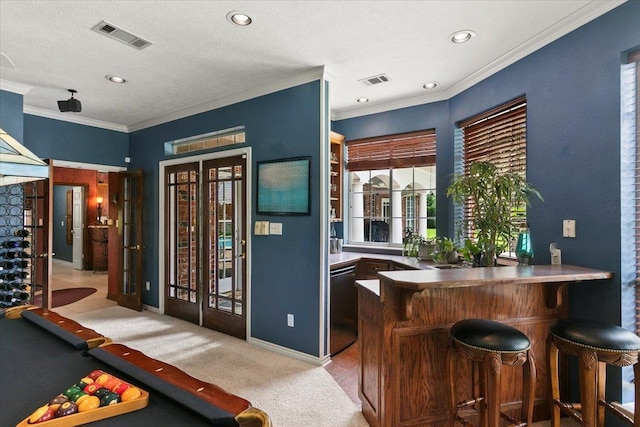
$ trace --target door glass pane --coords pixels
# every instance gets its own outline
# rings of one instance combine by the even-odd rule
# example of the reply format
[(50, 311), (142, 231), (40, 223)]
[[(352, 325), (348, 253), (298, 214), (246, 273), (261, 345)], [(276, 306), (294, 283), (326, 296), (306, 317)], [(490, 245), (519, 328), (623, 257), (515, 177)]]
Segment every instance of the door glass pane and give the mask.
[(168, 172), (167, 181), (167, 224), (169, 251), (167, 272), (168, 286), (168, 297), (192, 303), (197, 303), (198, 270), (197, 265), (198, 236), (197, 231), (197, 171)]

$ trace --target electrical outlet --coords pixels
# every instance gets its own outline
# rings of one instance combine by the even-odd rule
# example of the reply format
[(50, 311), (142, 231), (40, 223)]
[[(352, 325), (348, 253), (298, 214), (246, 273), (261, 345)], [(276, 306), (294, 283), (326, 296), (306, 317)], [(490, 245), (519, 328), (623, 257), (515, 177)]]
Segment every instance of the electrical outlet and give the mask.
[(287, 314), (287, 326), (293, 328), (294, 326), (294, 315), (292, 314)]
[(150, 291), (150, 283), (151, 282), (147, 281), (145, 283), (146, 290), (149, 291)]

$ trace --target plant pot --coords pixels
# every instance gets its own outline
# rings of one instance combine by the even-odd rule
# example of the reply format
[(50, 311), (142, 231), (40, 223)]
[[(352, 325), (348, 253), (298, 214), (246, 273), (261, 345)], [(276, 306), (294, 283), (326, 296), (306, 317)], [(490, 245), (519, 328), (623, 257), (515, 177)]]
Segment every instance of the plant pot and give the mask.
[(433, 259), (432, 257), (432, 253), (433, 253), (435, 249), (435, 245), (433, 244), (421, 244), (419, 248), (419, 251), (418, 258), (423, 261), (429, 261)]

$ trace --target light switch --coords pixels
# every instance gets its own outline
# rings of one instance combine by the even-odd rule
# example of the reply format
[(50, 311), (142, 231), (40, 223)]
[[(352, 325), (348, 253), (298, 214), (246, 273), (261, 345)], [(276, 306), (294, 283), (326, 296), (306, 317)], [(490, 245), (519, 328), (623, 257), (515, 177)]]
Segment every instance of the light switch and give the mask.
[(271, 235), (282, 235), (282, 223), (275, 223), (271, 222), (269, 226), (269, 231)]
[(576, 228), (575, 220), (563, 220), (563, 237), (574, 238), (576, 237)]

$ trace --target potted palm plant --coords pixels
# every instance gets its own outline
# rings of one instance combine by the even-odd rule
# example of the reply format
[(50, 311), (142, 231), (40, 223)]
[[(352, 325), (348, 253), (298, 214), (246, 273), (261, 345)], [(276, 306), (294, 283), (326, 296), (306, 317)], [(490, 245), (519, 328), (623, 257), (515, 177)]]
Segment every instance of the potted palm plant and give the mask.
[(494, 266), (498, 255), (505, 251), (518, 234), (518, 228), (522, 221), (517, 217), (523, 217), (533, 197), (543, 200), (541, 194), (520, 174), (512, 172), (504, 172), (491, 162), (477, 162), (470, 165), (468, 174), (456, 175), (447, 191), (447, 196), (451, 197), (456, 203), (463, 204), (469, 201), (471, 210), (467, 219), (469, 223), (463, 224), (465, 230), (472, 232), (473, 243), (478, 252), (480, 266)]

